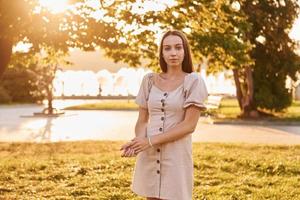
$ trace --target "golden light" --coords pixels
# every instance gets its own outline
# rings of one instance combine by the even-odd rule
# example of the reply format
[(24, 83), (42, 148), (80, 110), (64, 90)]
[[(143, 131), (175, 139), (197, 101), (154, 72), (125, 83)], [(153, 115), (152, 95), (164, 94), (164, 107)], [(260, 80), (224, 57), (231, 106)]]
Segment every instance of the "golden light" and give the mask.
[(13, 48), (13, 52), (15, 53), (16, 52), (20, 52), (27, 53), (32, 46), (32, 44), (21, 41), (22, 42), (18, 42)]
[(299, 15), (298, 19), (296, 19), (291, 30), (289, 34), (290, 37), (295, 40), (300, 41), (300, 17)]
[(52, 12), (55, 13), (59, 13), (65, 11), (68, 7), (68, 0), (39, 0), (40, 6), (43, 7), (47, 8), (48, 9)]

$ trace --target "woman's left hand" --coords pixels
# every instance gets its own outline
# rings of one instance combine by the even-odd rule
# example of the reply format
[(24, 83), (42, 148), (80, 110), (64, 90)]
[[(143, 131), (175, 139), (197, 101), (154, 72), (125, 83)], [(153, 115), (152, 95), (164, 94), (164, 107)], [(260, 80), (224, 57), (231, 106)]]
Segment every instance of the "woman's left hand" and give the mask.
[(149, 142), (148, 144), (148, 139), (144, 137), (137, 137), (135, 138), (129, 142), (124, 145), (123, 145), (121, 149), (130, 148), (134, 150), (135, 154), (139, 154), (138, 153), (145, 150), (150, 147)]

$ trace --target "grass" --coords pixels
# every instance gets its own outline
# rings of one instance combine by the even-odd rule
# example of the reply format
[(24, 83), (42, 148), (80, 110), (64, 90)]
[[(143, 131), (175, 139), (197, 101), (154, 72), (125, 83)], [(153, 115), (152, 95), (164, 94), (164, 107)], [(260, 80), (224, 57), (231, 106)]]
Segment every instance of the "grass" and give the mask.
[[(107, 100), (109, 101), (104, 101), (97, 103), (87, 104), (69, 107), (65, 110), (137, 110), (138, 106), (135, 104), (134, 100)], [(240, 110), (236, 99), (223, 99), (220, 104), (220, 108), (208, 111), (209, 114), (211, 114), (220, 120), (225, 119), (238, 119), (238, 115), (240, 114)], [(282, 112), (272, 113), (275, 117), (266, 118), (266, 120), (273, 121), (300, 121), (300, 101), (294, 101), (291, 106)]]
[[(123, 142), (97, 141), (83, 141), (81, 142), (65, 142), (40, 144), (32, 143), (0, 143), (0, 199), (89, 199), (112, 200), (142, 199), (131, 192), (129, 188), (134, 165), (135, 158), (122, 158), (118, 149)], [(193, 143), (194, 173), (194, 183), (193, 200), (232, 200), (237, 199), (242, 200), (246, 199), (261, 200), (266, 199), (295, 200), (300, 199), (300, 146), (273, 146), (245, 144)]]
[(240, 113), (240, 109), (238, 105), (238, 101), (235, 99), (222, 99), (219, 109), (214, 110), (213, 112), (217, 114), (220, 118), (234, 119), (237, 118)]
[[(239, 114), (240, 114), (240, 110), (236, 99), (223, 99), (221, 102), (220, 108), (212, 112), (217, 114), (218, 118), (229, 119), (237, 119)], [(275, 116), (273, 117), (266, 118), (266, 120), (277, 121), (300, 121), (300, 101), (294, 101), (291, 106), (282, 112), (273, 112), (271, 113)]]

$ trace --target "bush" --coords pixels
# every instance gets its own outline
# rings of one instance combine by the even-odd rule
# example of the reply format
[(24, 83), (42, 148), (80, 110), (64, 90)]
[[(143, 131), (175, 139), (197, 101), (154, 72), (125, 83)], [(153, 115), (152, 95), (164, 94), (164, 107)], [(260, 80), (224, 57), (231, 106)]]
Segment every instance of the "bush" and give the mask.
[(38, 91), (38, 87), (36, 83), (36, 78), (37, 80), (36, 74), (32, 73), (32, 70), (21, 65), (16, 65), (12, 68), (8, 68), (3, 75), (1, 84), (3, 88), (10, 97), (10, 101), (12, 102), (21, 103), (35, 103), (43, 99), (44, 99), (44, 95), (39, 94), (39, 92), (36, 96), (36, 91)]
[(11, 103), (12, 100), (10, 96), (4, 88), (0, 85), (0, 103)]

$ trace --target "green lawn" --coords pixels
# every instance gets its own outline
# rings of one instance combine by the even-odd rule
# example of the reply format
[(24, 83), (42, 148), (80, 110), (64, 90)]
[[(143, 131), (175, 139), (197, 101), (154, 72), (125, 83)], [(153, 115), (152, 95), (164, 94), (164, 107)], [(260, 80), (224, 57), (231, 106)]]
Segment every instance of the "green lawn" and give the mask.
[[(217, 114), (218, 118), (232, 119), (236, 119), (239, 115), (240, 111), (237, 100), (235, 99), (223, 99), (221, 102), (220, 108), (212, 112), (216, 114)], [(267, 118), (267, 120), (271, 120), (274, 121), (278, 120), (283, 121), (300, 121), (300, 101), (294, 101), (291, 106), (282, 112), (273, 113), (271, 113), (275, 115), (275, 117)]]
[[(66, 108), (66, 110), (137, 110), (139, 107), (135, 104), (134, 100), (107, 100), (99, 103), (79, 105)], [(210, 110), (207, 112), (216, 118), (221, 119), (237, 119), (239, 114), (240, 114), (240, 110), (236, 99), (223, 99), (219, 109)], [(284, 121), (300, 121), (300, 101), (294, 101), (291, 107), (280, 113), (272, 113), (277, 117), (267, 118), (267, 120), (275, 121), (277, 120)]]
[[(129, 189), (135, 158), (120, 158), (119, 146), (124, 142), (113, 142), (87, 141), (85, 142), (69, 142), (45, 144), (23, 143), (0, 143), (0, 199), (89, 199), (114, 200), (141, 199), (134, 195)], [(230, 200), (237, 199), (242, 200), (246, 199), (261, 200), (266, 199), (295, 200), (300, 199), (300, 146), (270, 146), (242, 144), (193, 143), (193, 149), (195, 176), (194, 200)]]

